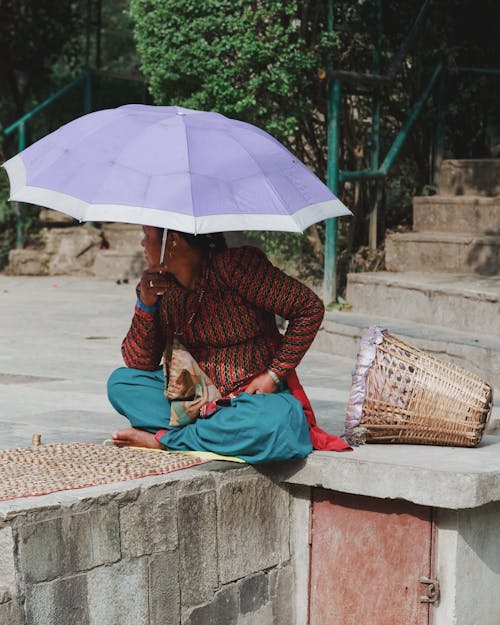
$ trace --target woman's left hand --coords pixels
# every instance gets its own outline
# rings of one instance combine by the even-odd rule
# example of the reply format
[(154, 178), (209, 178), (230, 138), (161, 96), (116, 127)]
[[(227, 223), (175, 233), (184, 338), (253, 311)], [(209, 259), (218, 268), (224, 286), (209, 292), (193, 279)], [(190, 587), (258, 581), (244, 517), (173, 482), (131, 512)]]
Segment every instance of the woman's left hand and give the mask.
[(273, 393), (277, 391), (278, 387), (268, 372), (265, 372), (253, 378), (249, 385), (245, 390), (246, 393), (250, 394)]

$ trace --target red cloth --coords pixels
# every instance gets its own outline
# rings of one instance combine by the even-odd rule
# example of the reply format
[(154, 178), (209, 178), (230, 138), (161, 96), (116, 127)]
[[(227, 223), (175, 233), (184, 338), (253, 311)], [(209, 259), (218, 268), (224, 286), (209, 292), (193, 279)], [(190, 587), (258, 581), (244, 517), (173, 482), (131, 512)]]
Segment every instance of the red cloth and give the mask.
[(295, 370), (294, 370), (287, 375), (287, 384), (293, 396), (302, 404), (309, 428), (312, 446), (314, 450), (331, 451), (348, 451), (352, 450), (345, 440), (337, 436), (328, 433), (318, 426), (316, 420), (312, 407), (302, 386), (299, 380)]
[(161, 443), (161, 438), (167, 434), (170, 431), (166, 429), (160, 429), (162, 430), (158, 430), (154, 436), (154, 437), (157, 441)]

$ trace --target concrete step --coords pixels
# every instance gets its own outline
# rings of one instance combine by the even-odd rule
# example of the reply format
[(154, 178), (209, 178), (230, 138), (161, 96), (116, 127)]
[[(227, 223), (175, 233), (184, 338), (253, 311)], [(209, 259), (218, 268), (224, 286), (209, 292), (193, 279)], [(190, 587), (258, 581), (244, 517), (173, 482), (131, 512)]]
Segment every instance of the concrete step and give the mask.
[(417, 271), (467, 273), (475, 273), (481, 275), (496, 275), (500, 273), (500, 235), (475, 235), (440, 232), (411, 232), (407, 233), (394, 233), (386, 237), (386, 268), (390, 271)]
[(434, 195), (432, 196), (417, 196), (413, 198), (413, 231), (419, 231), (455, 233), (473, 235), (487, 235), (500, 236), (500, 197), (495, 198), (471, 196), (450, 196)]
[(365, 329), (374, 324), (378, 324), (408, 343), (438, 358), (455, 364), (481, 377), (493, 386), (495, 402), (489, 428), (489, 433), (500, 435), (500, 338), (478, 334), (459, 332), (448, 328), (407, 322), (374, 314), (363, 315), (350, 312), (331, 311), (326, 313), (322, 326), (311, 348), (318, 352), (325, 352), (349, 360), (354, 365), (359, 348), (361, 337)]
[(493, 338), (500, 339), (500, 276), (477, 276), (470, 274), (423, 273), (413, 272), (399, 273), (389, 272), (349, 273), (346, 294), (346, 299), (352, 306), (355, 313), (393, 318), (419, 323), (441, 326), (459, 331), (475, 333), (479, 331)]
[(441, 168), (439, 180), (439, 195), (475, 195), (488, 197), (492, 197), (500, 195), (500, 159), (452, 159), (443, 161)]

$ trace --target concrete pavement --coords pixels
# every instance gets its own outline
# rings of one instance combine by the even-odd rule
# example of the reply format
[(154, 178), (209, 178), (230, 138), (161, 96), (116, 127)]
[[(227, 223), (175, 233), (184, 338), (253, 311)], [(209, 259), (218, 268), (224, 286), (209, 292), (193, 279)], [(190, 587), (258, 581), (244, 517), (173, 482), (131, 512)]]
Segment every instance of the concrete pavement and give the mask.
[[(41, 434), (43, 443), (84, 441), (103, 442), (113, 430), (127, 423), (109, 404), (106, 395), (106, 380), (113, 369), (121, 365), (120, 344), (129, 326), (135, 301), (135, 284), (126, 284), (90, 278), (68, 276), (48, 277), (12, 277), (0, 275), (0, 448), (30, 446), (33, 433)], [(342, 434), (345, 409), (350, 389), (353, 360), (310, 350), (299, 367), (299, 375), (312, 403), (321, 427), (335, 434)]]

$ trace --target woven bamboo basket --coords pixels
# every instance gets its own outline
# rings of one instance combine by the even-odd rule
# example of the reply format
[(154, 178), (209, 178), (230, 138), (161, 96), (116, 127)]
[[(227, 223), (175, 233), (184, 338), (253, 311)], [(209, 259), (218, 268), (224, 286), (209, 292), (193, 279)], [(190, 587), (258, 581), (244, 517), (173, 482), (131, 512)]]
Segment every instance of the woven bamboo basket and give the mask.
[(492, 387), (479, 377), (457, 366), (434, 357), (421, 350), (410, 345), (377, 326), (373, 326), (365, 332), (353, 373), (353, 382), (346, 414), (346, 439), (353, 443), (372, 442), (420, 444), (471, 447), (477, 446), (480, 442), (492, 410), (493, 396)]

